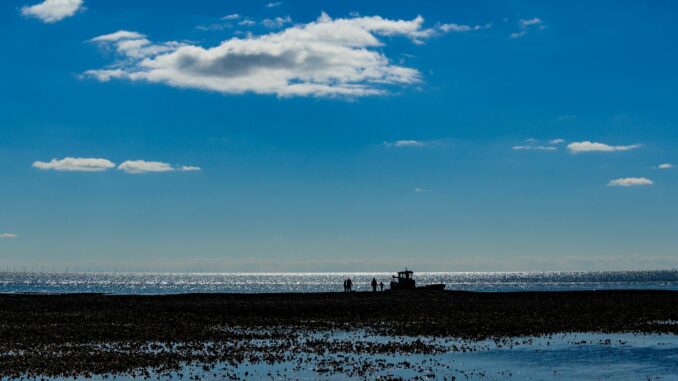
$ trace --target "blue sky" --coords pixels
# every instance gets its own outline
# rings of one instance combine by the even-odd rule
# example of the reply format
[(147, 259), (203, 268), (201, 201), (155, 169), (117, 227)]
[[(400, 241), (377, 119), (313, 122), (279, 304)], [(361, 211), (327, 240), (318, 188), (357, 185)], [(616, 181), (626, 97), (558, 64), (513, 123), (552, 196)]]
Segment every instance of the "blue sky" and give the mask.
[(678, 6), (668, 1), (647, 2), (433, 1), (144, 1), (50, 0), (45, 3), (13, 0), (0, 3), (1, 58), (0, 67), (0, 267), (7, 268), (173, 271), (388, 271), (401, 267), (445, 271), (575, 270), (670, 268), (678, 265), (678, 203), (676, 87)]

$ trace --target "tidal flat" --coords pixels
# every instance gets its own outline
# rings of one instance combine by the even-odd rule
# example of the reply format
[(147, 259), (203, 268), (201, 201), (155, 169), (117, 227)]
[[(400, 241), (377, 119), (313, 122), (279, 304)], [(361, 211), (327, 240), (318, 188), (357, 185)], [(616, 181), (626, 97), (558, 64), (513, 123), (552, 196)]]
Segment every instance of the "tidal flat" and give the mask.
[(527, 292), (497, 293), (453, 292), (394, 292), (275, 294), (196, 294), (147, 296), (88, 294), (48, 295), (0, 294), (0, 378), (94, 378), (249, 379), (520, 379), (524, 377), (574, 379), (593, 372), (603, 379), (623, 379), (631, 374), (644, 378), (662, 377), (667, 380), (678, 371), (674, 365), (678, 356), (678, 291), (635, 291)]

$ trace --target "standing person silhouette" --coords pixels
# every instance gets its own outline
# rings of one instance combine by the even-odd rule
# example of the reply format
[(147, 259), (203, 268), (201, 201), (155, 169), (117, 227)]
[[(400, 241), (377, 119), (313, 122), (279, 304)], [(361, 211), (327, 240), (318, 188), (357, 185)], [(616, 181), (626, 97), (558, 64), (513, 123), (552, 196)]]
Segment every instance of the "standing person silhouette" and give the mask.
[(378, 284), (376, 278), (373, 278), (372, 283), (371, 281), (371, 285), (374, 293), (375, 292), (377, 291), (377, 286)]
[(344, 292), (348, 292), (348, 281), (345, 279), (343, 282), (343, 286)]
[(352, 282), (350, 278), (348, 278), (346, 282), (347, 282), (347, 284), (348, 292), (352, 292)]
[(382, 292), (384, 291), (384, 283), (382, 282), (380, 282), (379, 285)]

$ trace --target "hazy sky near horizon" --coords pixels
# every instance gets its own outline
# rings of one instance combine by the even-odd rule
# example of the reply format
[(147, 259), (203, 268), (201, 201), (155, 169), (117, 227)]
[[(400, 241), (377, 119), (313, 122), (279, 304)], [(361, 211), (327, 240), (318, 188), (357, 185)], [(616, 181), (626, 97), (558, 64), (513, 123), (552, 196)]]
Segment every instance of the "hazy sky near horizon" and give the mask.
[(167, 271), (388, 271), (404, 266), (427, 271), (602, 270), (665, 268), (678, 266), (678, 159), (676, 155), (678, 115), (678, 3), (667, 1), (544, 2), (540, 1), (181, 1), (13, 0), (0, 3), (0, 177), (0, 267)]

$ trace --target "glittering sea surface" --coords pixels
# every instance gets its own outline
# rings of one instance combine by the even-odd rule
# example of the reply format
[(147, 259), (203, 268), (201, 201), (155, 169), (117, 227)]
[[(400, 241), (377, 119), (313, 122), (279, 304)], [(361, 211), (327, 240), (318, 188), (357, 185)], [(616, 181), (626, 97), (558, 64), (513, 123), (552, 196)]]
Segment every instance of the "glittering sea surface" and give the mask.
[[(89, 292), (119, 294), (145, 294), (210, 293), (220, 292), (239, 293), (322, 292), (342, 291), (342, 281), (350, 276), (356, 290), (368, 290), (373, 277), (382, 282), (388, 287), (392, 273), (50, 273), (28, 272), (0, 272), (0, 292), (7, 293), (29, 292), (42, 293), (72, 293)], [(592, 272), (429, 272), (414, 273), (419, 285), (445, 283), (448, 290), (491, 291), (531, 291), (615, 289), (653, 289), (678, 290), (678, 270), (662, 271)]]
[[(471, 341), (452, 339), (420, 338), (425, 343), (438, 345), (448, 350), (435, 354), (362, 354), (339, 352), (327, 353), (297, 353), (291, 358), (284, 361), (272, 363), (251, 363), (245, 362), (237, 367), (222, 363), (206, 369), (200, 364), (186, 365), (181, 371), (182, 377), (177, 372), (167, 375), (152, 374), (150, 378), (170, 381), (185, 379), (208, 380), (236, 379), (241, 380), (347, 380), (378, 379), (447, 380), (608, 380), (612, 381), (641, 380), (678, 380), (678, 337), (673, 335), (611, 334), (591, 333), (565, 333), (545, 337), (521, 337), (498, 343), (491, 340)], [(335, 332), (328, 336), (323, 336), (323, 340), (336, 341), (347, 340), (354, 343), (367, 342), (400, 342), (416, 339), (367, 335), (361, 332)], [(123, 376), (97, 376), (91, 377), (79, 377), (75, 379), (113, 380), (130, 381), (135, 377)], [(325, 372), (338, 366), (343, 370), (338, 372)], [(455, 346), (467, 348), (463, 351), (452, 350)], [(56, 378), (52, 381), (66, 381), (68, 378)], [(361, 376), (356, 375), (358, 369), (364, 371)]]

